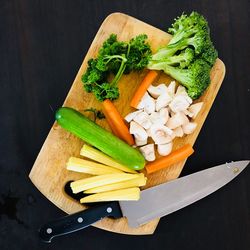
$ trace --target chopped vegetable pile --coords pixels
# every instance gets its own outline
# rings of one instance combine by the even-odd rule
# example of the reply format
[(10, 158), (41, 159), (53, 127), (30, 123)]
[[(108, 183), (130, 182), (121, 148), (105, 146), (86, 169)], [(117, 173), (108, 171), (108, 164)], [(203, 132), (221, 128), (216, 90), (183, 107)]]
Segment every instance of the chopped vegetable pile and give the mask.
[[(188, 95), (184, 87), (180, 85), (176, 91), (176, 84), (173, 80), (167, 87), (164, 83), (156, 86), (150, 85), (137, 107), (138, 110), (127, 115), (125, 119), (130, 125), (130, 133), (134, 135), (136, 146), (140, 146), (140, 150), (147, 161), (153, 161), (156, 159), (154, 145), (155, 143), (157, 146), (158, 155), (164, 156), (168, 155), (172, 152), (173, 140), (176, 137), (182, 137), (186, 134), (192, 134), (197, 126), (197, 124), (194, 120), (201, 109), (203, 104), (202, 102), (192, 104), (192, 100)], [(150, 136), (154, 143), (147, 143)]]
[[(119, 91), (117, 85), (123, 73), (127, 74), (133, 71), (137, 71), (142, 69), (146, 67), (151, 56), (151, 50), (149, 45), (146, 41), (147, 37), (145, 34), (139, 35), (127, 42), (117, 41), (117, 35), (111, 34), (109, 38), (105, 41), (99, 51), (97, 58), (93, 59), (93, 58), (88, 61), (88, 66), (87, 70), (83, 76), (82, 75), (82, 80), (84, 84), (84, 87), (87, 92), (92, 92), (99, 101), (104, 101), (105, 99), (116, 100), (119, 96)], [(110, 73), (114, 74), (114, 79), (110, 82), (108, 82), (108, 78), (110, 75)]]
[(196, 99), (200, 97), (206, 89), (210, 83), (210, 70), (219, 54), (214, 47), (210, 37), (210, 32), (208, 24), (204, 17), (196, 12), (192, 12), (189, 16), (185, 14), (176, 19), (169, 31), (173, 36), (169, 43), (163, 48), (159, 49), (157, 53), (153, 55), (148, 65), (148, 69), (161, 70), (175, 79), (184, 86), (186, 87), (188, 94), (192, 99)]

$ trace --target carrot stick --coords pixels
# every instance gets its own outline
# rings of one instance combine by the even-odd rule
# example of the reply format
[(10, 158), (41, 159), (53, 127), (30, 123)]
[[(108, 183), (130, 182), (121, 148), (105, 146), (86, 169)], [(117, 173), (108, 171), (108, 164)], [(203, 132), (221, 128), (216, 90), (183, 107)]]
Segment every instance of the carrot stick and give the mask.
[(109, 114), (105, 114), (107, 113), (103, 110), (103, 112), (107, 121), (107, 122), (109, 125), (114, 135), (115, 135), (120, 138), (122, 138), (121, 134), (120, 133), (118, 129), (117, 131), (117, 129), (114, 125), (112, 121), (108, 115)]
[(191, 145), (189, 144), (187, 144), (182, 147), (174, 151), (170, 154), (168, 156), (162, 157), (157, 160), (151, 163), (148, 163), (145, 168), (146, 168), (147, 173), (149, 174), (162, 169), (168, 167), (185, 159), (189, 157), (194, 151)]
[(130, 106), (137, 108), (138, 105), (142, 98), (146, 92), (148, 88), (153, 82), (156, 78), (158, 74), (156, 71), (151, 71), (153, 70), (149, 71), (142, 81), (138, 88), (137, 89), (131, 101)]
[(102, 103), (104, 111), (106, 118), (108, 117), (107, 121), (108, 121), (111, 127), (111, 130), (113, 126), (113, 128), (121, 139), (128, 143), (129, 145), (133, 145), (134, 144), (134, 140), (132, 135), (129, 132), (129, 130), (124, 121), (122, 117), (112, 102), (108, 99), (107, 99), (102, 102)]

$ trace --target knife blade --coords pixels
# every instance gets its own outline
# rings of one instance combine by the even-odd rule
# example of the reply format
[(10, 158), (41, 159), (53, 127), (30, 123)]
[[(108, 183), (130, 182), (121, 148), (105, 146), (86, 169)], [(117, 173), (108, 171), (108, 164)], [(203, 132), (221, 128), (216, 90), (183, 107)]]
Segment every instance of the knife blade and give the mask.
[(46, 242), (51, 242), (52, 238), (77, 231), (87, 227), (103, 218), (108, 217), (118, 218), (125, 217), (128, 219), (128, 223), (130, 227), (137, 227), (146, 223), (155, 218), (159, 218), (174, 212), (191, 204), (201, 199), (214, 192), (229, 182), (241, 173), (246, 167), (250, 161), (239, 161), (224, 164), (191, 174), (168, 182), (142, 191), (140, 199), (137, 201), (118, 201), (101, 203), (93, 207), (58, 219), (45, 224), (40, 228), (39, 233), (40, 238)]

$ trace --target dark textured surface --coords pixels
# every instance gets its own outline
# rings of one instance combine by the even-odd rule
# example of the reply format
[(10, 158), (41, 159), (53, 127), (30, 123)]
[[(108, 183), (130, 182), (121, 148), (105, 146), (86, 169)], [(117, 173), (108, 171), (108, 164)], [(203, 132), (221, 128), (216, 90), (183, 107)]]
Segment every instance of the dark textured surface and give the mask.
[(43, 142), (54, 120), (54, 110), (62, 104), (86, 52), (100, 25), (107, 15), (117, 11), (126, 13), (162, 29), (166, 29), (175, 17), (183, 11), (197, 10), (206, 16), (210, 25), (214, 42), (220, 57), (226, 64), (227, 74), (218, 96), (195, 145), (196, 152), (188, 161), (182, 175), (189, 174), (226, 161), (250, 158), (250, 113), (250, 85), (249, 62), (250, 54), (249, 15), (249, 0), (227, 1), (171, 1), (155, 0), (139, 1), (125, 0), (121, 1), (87, 0), (76, 1), (64, 0), (50, 1), (24, 0), (16, 1), (0, 0), (0, 54), (1, 58), (0, 85), (0, 201), (0, 250), (47, 249), (83, 249), (87, 250), (126, 249), (212, 249), (245, 250), (250, 248), (250, 174), (249, 167), (235, 180), (214, 194), (201, 201), (162, 219), (153, 236), (129, 236), (110, 233), (91, 227), (66, 237), (56, 239), (50, 246), (38, 241), (37, 232), (39, 225), (64, 214), (52, 204), (33, 186), (28, 177), (29, 172)]

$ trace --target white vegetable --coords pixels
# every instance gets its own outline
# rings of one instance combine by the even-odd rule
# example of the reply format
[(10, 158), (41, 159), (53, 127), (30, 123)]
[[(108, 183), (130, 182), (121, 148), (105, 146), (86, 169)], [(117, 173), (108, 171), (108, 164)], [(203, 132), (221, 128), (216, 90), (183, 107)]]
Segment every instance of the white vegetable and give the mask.
[(189, 103), (190, 105), (192, 102), (192, 100), (188, 95), (186, 91), (185, 87), (184, 87), (180, 85), (179, 85), (175, 94), (175, 96), (181, 96), (179, 95), (185, 96), (187, 100)]
[(133, 134), (137, 140), (147, 140), (148, 136), (146, 132), (142, 126), (141, 126), (137, 123), (133, 121), (130, 124), (130, 134)]
[(172, 111), (176, 113), (177, 112), (186, 110), (189, 106), (190, 104), (187, 99), (186, 96), (182, 95), (179, 95), (175, 96), (169, 105), (169, 107), (170, 107)]
[(168, 93), (169, 93), (171, 97), (173, 97), (175, 93), (176, 82), (175, 81), (171, 81), (169, 85), (168, 86)]
[(162, 94), (167, 92), (168, 91), (168, 87), (163, 83), (164, 84), (160, 84), (156, 86), (153, 86), (151, 84), (147, 90), (152, 97), (157, 98)]
[(166, 92), (162, 94), (157, 98), (156, 103), (156, 111), (158, 111), (162, 108), (168, 107), (166, 106), (171, 102), (172, 98), (168, 93), (169, 92)]
[(146, 92), (142, 99), (141, 100), (137, 107), (137, 109), (144, 109), (146, 113), (150, 114), (155, 111), (155, 100)]
[(155, 159), (155, 157), (154, 144), (148, 144), (148, 145), (141, 147), (140, 150), (144, 157), (147, 161), (154, 161)]
[(160, 108), (159, 115), (160, 113), (160, 118), (164, 125), (165, 123), (166, 125), (167, 120), (168, 122), (169, 116), (168, 108), (162, 108), (161, 110)]
[(159, 123), (163, 125), (166, 123), (169, 117), (169, 113), (167, 108), (162, 108), (161, 110), (157, 112), (153, 112), (153, 113), (149, 115), (149, 118), (152, 124)]
[(173, 145), (173, 144), (171, 141), (170, 143), (157, 145), (157, 149), (158, 153), (162, 156), (165, 156), (171, 153)]
[(191, 122), (188, 123), (183, 125), (182, 127), (183, 131), (185, 134), (189, 134), (193, 133), (197, 126), (197, 123)]
[(143, 127), (143, 128), (148, 129), (150, 128), (152, 124), (150, 120), (149, 115), (145, 112), (140, 112), (139, 114), (135, 116), (133, 120)]
[(166, 124), (167, 127), (171, 129), (174, 129), (185, 124), (189, 122), (189, 120), (186, 116), (186, 115), (181, 112), (178, 112), (175, 114), (170, 118), (168, 120)]
[(147, 139), (143, 140), (139, 140), (136, 138), (135, 137), (135, 142), (136, 146), (142, 146), (146, 144), (147, 144)]
[(161, 124), (155, 123), (157, 124), (153, 124), (150, 129), (151, 136), (155, 143), (156, 144), (165, 144), (171, 142), (173, 138), (173, 131), (167, 127)]
[(178, 127), (173, 130), (175, 137), (182, 137), (184, 134), (182, 127), (180, 127), (182, 126)]
[(197, 102), (199, 103), (192, 104), (188, 109), (188, 111), (192, 113), (193, 115), (192, 117), (194, 120), (200, 111), (203, 105), (203, 102)]
[(124, 119), (129, 123), (135, 118), (135, 116), (142, 112), (142, 110), (139, 110), (128, 114)]

